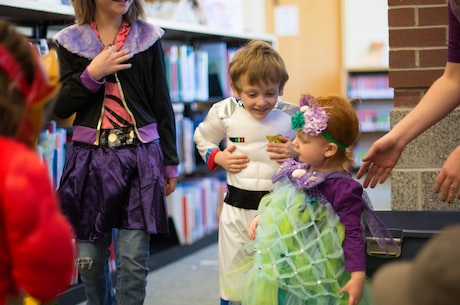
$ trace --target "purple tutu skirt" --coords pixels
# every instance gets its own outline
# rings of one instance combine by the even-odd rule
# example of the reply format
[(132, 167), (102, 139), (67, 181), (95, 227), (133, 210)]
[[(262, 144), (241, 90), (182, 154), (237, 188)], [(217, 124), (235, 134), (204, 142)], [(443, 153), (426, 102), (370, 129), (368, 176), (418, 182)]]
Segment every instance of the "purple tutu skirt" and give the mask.
[(58, 191), (61, 202), (62, 211), (68, 217), (74, 228), (79, 241), (90, 242), (103, 237), (110, 236), (112, 228), (145, 230), (150, 233), (168, 233), (168, 218), (165, 195), (164, 180), (164, 166), (163, 157), (159, 141), (146, 144), (128, 145), (116, 147), (99, 147), (75, 142), (71, 144), (67, 153), (65, 166)]

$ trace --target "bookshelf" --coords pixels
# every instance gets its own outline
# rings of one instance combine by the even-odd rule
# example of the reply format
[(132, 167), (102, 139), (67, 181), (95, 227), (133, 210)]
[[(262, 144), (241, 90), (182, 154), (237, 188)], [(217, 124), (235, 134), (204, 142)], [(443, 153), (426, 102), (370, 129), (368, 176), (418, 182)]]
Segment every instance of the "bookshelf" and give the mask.
[(361, 135), (358, 141), (353, 148), (354, 154), (354, 162), (356, 167), (360, 167), (362, 159), (373, 142), (390, 130), (390, 112), (393, 107), (393, 89), (389, 87), (388, 80), (388, 70), (384, 68), (357, 68), (347, 70), (347, 90), (346, 94), (349, 99), (352, 99), (360, 124)]
[[(225, 188), (222, 173), (210, 173), (196, 151), (193, 141), (193, 131), (206, 114), (210, 106), (228, 94), (229, 82), (223, 78), (226, 73), (226, 65), (232, 53), (240, 46), (253, 39), (264, 40), (276, 46), (276, 37), (263, 33), (251, 33), (208, 27), (204, 25), (179, 23), (171, 20), (159, 20), (148, 17), (146, 20), (161, 27), (165, 30), (163, 41), (167, 55), (171, 46), (194, 54), (193, 59), (188, 58), (191, 71), (184, 72), (184, 65), (178, 61), (177, 72), (167, 66), (170, 76), (185, 77), (182, 83), (193, 79), (194, 86), (184, 89), (179, 82), (177, 88), (170, 82), (170, 90), (179, 90), (176, 92), (172, 91), (173, 107), (176, 114), (178, 134), (178, 146), (182, 164), (181, 175), (176, 191), (172, 196), (168, 196), (168, 207), (170, 211), (170, 236), (152, 235), (150, 269), (153, 270), (216, 241), (218, 218)], [(74, 22), (73, 9), (67, 0), (18, 0), (12, 1), (0, 0), (0, 18), (13, 21), (24, 34), (32, 39), (49, 39), (62, 28)], [(83, 286), (77, 283), (59, 297), (58, 304), (71, 305), (83, 302), (85, 298)], [(72, 128), (59, 129), (53, 121), (49, 123), (43, 137), (52, 143), (58, 133), (60, 139), (69, 137)], [(209, 63), (215, 60), (213, 56), (225, 58), (218, 70), (213, 70)], [(207, 57), (207, 65), (202, 63), (203, 69), (199, 69), (199, 58)], [(216, 48), (222, 53), (213, 55), (209, 49)], [(57, 185), (60, 178), (52, 174), (54, 184)], [(44, 158), (52, 153), (45, 148), (43, 154)], [(167, 65), (172, 60), (168, 56)], [(53, 165), (55, 161), (46, 161)], [(59, 169), (63, 165), (57, 162)], [(182, 215), (186, 209), (187, 215)], [(198, 70), (201, 74), (197, 77)]]
[[(354, 158), (356, 169), (361, 165), (361, 161), (373, 142), (389, 130), (389, 113), (394, 108), (393, 97), (393, 90), (388, 87), (389, 54), (388, 5), (387, 0), (348, 0), (342, 1), (342, 39), (343, 49), (342, 58), (344, 67), (341, 80), (343, 94), (348, 97), (356, 99), (355, 105), (358, 116), (360, 120), (361, 134), (354, 148)], [(373, 189), (369, 188), (366, 189), (373, 205), (376, 210), (391, 210), (391, 176), (385, 183)]]
[[(360, 123), (360, 137), (353, 147), (354, 169), (356, 170), (361, 166), (363, 158), (374, 141), (381, 137), (390, 130), (390, 111), (394, 108), (393, 93), (393, 89), (388, 86), (388, 68), (384, 67), (359, 67), (346, 69), (346, 96), (352, 100)], [(373, 189), (369, 188), (366, 189), (373, 206), (377, 210), (386, 210), (390, 209), (391, 197), (391, 176), (385, 183)]]

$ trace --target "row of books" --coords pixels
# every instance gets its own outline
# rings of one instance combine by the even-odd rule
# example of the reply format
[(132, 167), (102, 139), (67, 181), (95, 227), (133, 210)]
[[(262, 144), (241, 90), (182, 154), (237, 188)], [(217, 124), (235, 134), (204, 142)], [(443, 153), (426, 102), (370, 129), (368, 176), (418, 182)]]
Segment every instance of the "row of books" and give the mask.
[(383, 110), (375, 109), (357, 109), (356, 111), (360, 124), (360, 128), (362, 132), (383, 131), (390, 131), (390, 119), (389, 112), (384, 109)]
[(230, 82), (228, 75), (228, 64), (236, 49), (227, 46), (226, 42), (219, 42), (201, 43), (194, 46), (185, 44), (178, 44), (166, 42), (164, 46), (166, 67), (166, 74), (170, 91), (171, 101), (177, 102), (207, 101), (211, 97), (222, 97), (231, 95)]
[(189, 245), (204, 237), (206, 235), (216, 231), (218, 227), (218, 222), (222, 204), (226, 191), (226, 183), (214, 177), (202, 177), (200, 178), (190, 179), (177, 185), (176, 190), (170, 195), (167, 198), (168, 211), (171, 219), (173, 220), (180, 244), (185, 245)]
[(390, 99), (394, 96), (393, 92), (393, 88), (389, 88), (389, 83), (388, 74), (361, 74), (359, 75), (350, 75), (348, 83), (348, 95), (350, 98), (373, 99)]

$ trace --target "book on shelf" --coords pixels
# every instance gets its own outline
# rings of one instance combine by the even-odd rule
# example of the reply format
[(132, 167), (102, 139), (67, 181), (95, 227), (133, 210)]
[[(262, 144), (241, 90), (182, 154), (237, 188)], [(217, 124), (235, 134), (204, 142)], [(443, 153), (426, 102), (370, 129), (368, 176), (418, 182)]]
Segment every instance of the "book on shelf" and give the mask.
[(230, 82), (228, 74), (228, 50), (226, 42), (202, 42), (198, 43), (196, 49), (201, 50), (207, 52), (208, 56), (209, 89), (209, 97), (224, 97), (230, 94), (229, 90), (229, 86)]
[(166, 76), (170, 93), (171, 101), (178, 102), (207, 101), (209, 98), (208, 52), (200, 50), (195, 50), (191, 45), (170, 43), (165, 43), (165, 54)]
[(39, 154), (42, 158), (46, 164), (48, 168), (49, 174), (55, 188), (59, 187), (59, 182), (63, 171), (65, 159), (65, 148), (67, 133), (64, 128), (56, 128), (56, 121), (49, 121), (40, 134), (39, 137), (37, 148)]
[(184, 117), (182, 113), (180, 114), (175, 114), (175, 119), (176, 139), (176, 146), (177, 152), (179, 159), (178, 173), (181, 175), (184, 174), (184, 164), (183, 160), (184, 158), (183, 137), (182, 133), (183, 133), (182, 121)]
[(195, 56), (195, 100), (200, 101), (207, 101), (209, 98), (209, 84), (208, 61), (208, 53), (204, 51), (200, 50), (195, 50), (194, 54)]
[(179, 92), (180, 100), (184, 102), (192, 102), (195, 98), (195, 87), (196, 89), (195, 80), (195, 73), (196, 75), (195, 66), (195, 53), (193, 47), (190, 45), (180, 45), (178, 48), (178, 62)]
[(196, 168), (195, 149), (195, 144), (193, 139), (194, 127), (194, 122), (189, 117), (184, 117), (182, 120), (182, 139), (183, 155), (184, 173), (189, 174), (193, 172)]
[(165, 47), (165, 56), (166, 76), (169, 88), (170, 97), (172, 102), (176, 102), (180, 101), (179, 91), (178, 62), (178, 45), (173, 44)]
[(180, 244), (185, 245), (189, 245), (208, 234), (218, 229), (218, 221), (223, 189), (222, 182), (218, 178), (210, 177), (203, 177), (188, 180), (177, 185), (175, 191), (167, 197), (167, 205), (169, 215), (173, 220)]
[(193, 140), (194, 124), (191, 118), (185, 117), (181, 114), (176, 114), (175, 118), (176, 122), (176, 145), (180, 163), (179, 164), (179, 174), (189, 174), (193, 172), (196, 168), (196, 161), (195, 144)]

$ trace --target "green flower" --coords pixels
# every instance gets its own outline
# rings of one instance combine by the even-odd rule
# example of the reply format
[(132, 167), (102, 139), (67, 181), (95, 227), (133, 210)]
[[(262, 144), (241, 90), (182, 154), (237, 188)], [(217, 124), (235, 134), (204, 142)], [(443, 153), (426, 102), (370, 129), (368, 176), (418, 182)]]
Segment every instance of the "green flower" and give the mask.
[(299, 111), (298, 111), (292, 116), (291, 121), (291, 128), (294, 130), (302, 130), (303, 127), (305, 123), (305, 121), (303, 113)]

